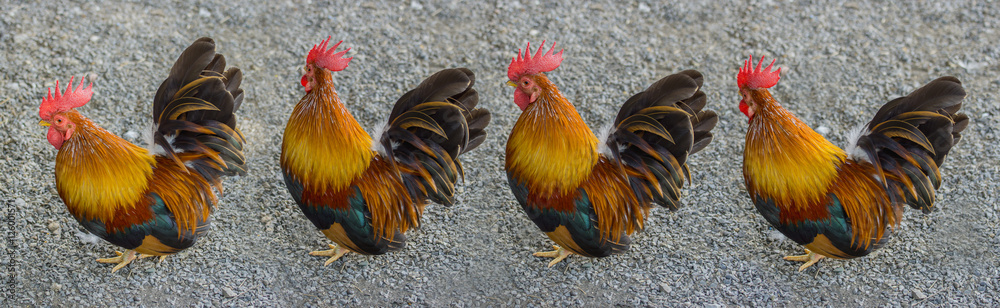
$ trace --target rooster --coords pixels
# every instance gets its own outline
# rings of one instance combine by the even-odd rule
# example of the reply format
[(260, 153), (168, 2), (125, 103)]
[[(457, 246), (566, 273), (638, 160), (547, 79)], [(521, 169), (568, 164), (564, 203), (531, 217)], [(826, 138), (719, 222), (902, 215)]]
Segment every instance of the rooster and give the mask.
[(191, 246), (209, 230), (209, 216), (218, 199), (211, 188), (222, 192), (221, 175), (245, 174), (245, 160), (242, 150), (245, 140), (237, 127), (234, 113), (242, 102), (241, 71), (234, 67), (227, 70), (224, 56), (215, 52), (215, 42), (209, 38), (200, 38), (186, 49), (175, 63), (153, 98), (153, 127), (150, 149), (139, 147), (103, 129), (74, 109), (85, 105), (93, 97), (92, 84), (84, 86), (84, 78), (75, 89), (72, 77), (65, 92), (60, 92), (58, 80), (54, 95), (51, 89), (39, 107), (40, 125), (49, 126), (47, 140), (58, 150), (55, 166), (55, 178), (58, 193), (70, 212), (85, 229), (111, 243), (127, 249), (125, 253), (117, 252), (117, 257), (98, 259), (101, 263), (114, 263), (113, 273), (139, 257), (171, 255)]
[(645, 91), (635, 94), (625, 102), (603, 140), (599, 140), (591, 131), (573, 106), (544, 74), (557, 68), (562, 62), (562, 51), (553, 54), (555, 44), (543, 55), (544, 41), (534, 55), (530, 55), (530, 44), (512, 60), (508, 68), (508, 85), (515, 87), (514, 100), (522, 112), (511, 132), (507, 143), (505, 168), (512, 192), (530, 219), (557, 244), (554, 251), (534, 253), (535, 256), (554, 258), (548, 266), (553, 266), (571, 254), (593, 257), (603, 257), (624, 252), (630, 247), (630, 235), (642, 228), (653, 201), (674, 211), (680, 206), (680, 190), (691, 177), (686, 158), (707, 146), (712, 140), (711, 130), (719, 120), (713, 111), (703, 110), (707, 97), (700, 91), (703, 79), (699, 72), (690, 70), (668, 76), (654, 83)]
[(449, 206), (454, 203), (455, 182), (464, 172), (457, 156), (478, 147), (486, 137), (484, 130), (490, 120), (489, 111), (476, 107), (478, 100), (474, 74), (466, 68), (447, 69), (434, 74), (398, 99), (389, 115), (387, 123), (375, 141), (351, 115), (335, 90), (331, 73), (345, 69), (352, 58), (342, 58), (348, 50), (335, 52), (340, 42), (327, 49), (329, 38), (309, 51), (301, 81), (306, 93), (293, 110), (284, 132), (280, 162), (287, 189), (306, 217), (334, 243), (329, 250), (313, 251), (311, 255), (329, 257), (323, 265), (328, 265), (350, 251), (367, 255), (378, 255), (403, 248), (406, 240), (405, 232), (411, 228), (419, 226), (419, 219), (428, 200)]
[(966, 115), (958, 113), (966, 94), (959, 80), (953, 77), (942, 77), (903, 97), (893, 100), (882, 106), (868, 124), (858, 128), (845, 151), (833, 145), (780, 105), (767, 90), (778, 82), (780, 70), (772, 71), (773, 62), (761, 71), (763, 57), (754, 68), (751, 57), (738, 72), (737, 81), (741, 96), (740, 109), (749, 119), (744, 156), (743, 170), (746, 187), (752, 202), (768, 222), (789, 238), (805, 247), (806, 255), (784, 257), (788, 260), (805, 262), (798, 270), (804, 270), (825, 257), (847, 259), (865, 256), (885, 244), (900, 220), (905, 204), (929, 214), (934, 205), (934, 190), (941, 185), (940, 167), (949, 151), (959, 140), (969, 120)]

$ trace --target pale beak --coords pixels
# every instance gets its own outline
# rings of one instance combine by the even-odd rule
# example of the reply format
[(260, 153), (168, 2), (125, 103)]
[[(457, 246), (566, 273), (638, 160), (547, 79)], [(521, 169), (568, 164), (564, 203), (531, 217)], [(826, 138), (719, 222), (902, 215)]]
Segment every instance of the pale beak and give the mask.
[(39, 123), (39, 125), (47, 127), (52, 125), (48, 122), (44, 120), (41, 120)]
[(506, 83), (508, 86), (514, 87), (517, 87), (517, 84), (513, 81), (508, 80)]

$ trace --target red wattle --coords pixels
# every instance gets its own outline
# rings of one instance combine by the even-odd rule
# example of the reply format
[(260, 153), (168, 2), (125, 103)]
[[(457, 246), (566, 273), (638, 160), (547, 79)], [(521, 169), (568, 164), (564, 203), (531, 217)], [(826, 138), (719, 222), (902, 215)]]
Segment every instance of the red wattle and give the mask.
[(518, 89), (515, 90), (514, 99), (515, 102), (522, 111), (524, 111), (532, 101), (531, 102), (531, 97), (526, 93), (525, 93), (518, 88)]
[(739, 106), (740, 111), (745, 114), (748, 118), (748, 122), (753, 119), (754, 113), (750, 108), (745, 102), (745, 100), (741, 100)]
[(50, 127), (46, 136), (48, 141), (58, 150), (60, 149), (62, 144), (63, 144), (64, 140), (63, 136), (53, 127)]

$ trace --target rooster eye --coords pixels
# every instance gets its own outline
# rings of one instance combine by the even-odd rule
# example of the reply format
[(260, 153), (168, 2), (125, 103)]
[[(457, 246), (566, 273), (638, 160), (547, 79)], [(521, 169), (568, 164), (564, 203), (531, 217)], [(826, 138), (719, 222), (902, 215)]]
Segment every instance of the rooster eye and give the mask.
[(527, 86), (529, 83), (528, 81), (523, 81), (523, 85)]

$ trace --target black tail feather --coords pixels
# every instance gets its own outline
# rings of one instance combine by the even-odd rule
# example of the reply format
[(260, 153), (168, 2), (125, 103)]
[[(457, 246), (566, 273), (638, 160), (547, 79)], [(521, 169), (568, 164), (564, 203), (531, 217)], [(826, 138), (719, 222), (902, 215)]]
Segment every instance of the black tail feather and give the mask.
[[(163, 149), (165, 155), (181, 164), (185, 164), (196, 170), (212, 183), (221, 175), (245, 174), (245, 158), (242, 152), (245, 139), (237, 127), (235, 114), (242, 102), (244, 92), (240, 87), (243, 73), (237, 68), (233, 67), (226, 70), (225, 56), (215, 53), (215, 42), (209, 38), (200, 38), (185, 50), (174, 64), (168, 77), (163, 81), (154, 98), (153, 113), (156, 128), (154, 132), (154, 142)], [(182, 162), (182, 156), (194, 158)], [(197, 155), (180, 155), (180, 153)]]
[(664, 78), (654, 83), (645, 91), (635, 94), (624, 103), (615, 120), (615, 129), (606, 141), (606, 145), (626, 169), (631, 169), (629, 179), (634, 189), (643, 203), (655, 202), (673, 210), (681, 207), (680, 190), (686, 178), (690, 182), (690, 172), (686, 163), (688, 156), (705, 148), (713, 138), (711, 131), (718, 122), (718, 116), (712, 110), (703, 110), (708, 99), (700, 89), (704, 79), (700, 72), (688, 70)]
[(960, 109), (966, 94), (959, 80), (950, 76), (937, 79), (916, 90), (907, 96), (895, 99), (884, 105), (867, 125), (867, 134), (861, 136), (857, 143), (867, 154), (866, 158), (879, 168), (884, 180), (887, 175), (890, 180), (882, 182), (894, 186), (896, 190), (902, 191), (904, 201), (915, 209), (919, 209), (926, 213), (932, 211), (935, 198), (934, 190), (941, 186), (941, 177), (939, 169), (950, 150), (961, 138), (961, 132), (967, 127), (969, 119), (966, 115), (957, 113)]
[(478, 103), (478, 94), (474, 88), (475, 78), (473, 72), (465, 68), (443, 70), (429, 77), (414, 89), (406, 93), (397, 101), (389, 118), (389, 127), (381, 137), (380, 141), (389, 156), (393, 157), (410, 192), (417, 193), (416, 199), (428, 199), (446, 205), (454, 203), (454, 186), (458, 176), (463, 175), (458, 156), (475, 148), (485, 140), (486, 134), (485, 129), (491, 120), (489, 110), (476, 107)]
[(469, 138), (468, 144), (463, 148), (461, 153), (464, 153), (476, 148), (485, 141), (486, 137), (485, 127), (491, 122), (491, 115), (488, 110), (482, 109), (471, 109), (470, 115), (468, 116)]

